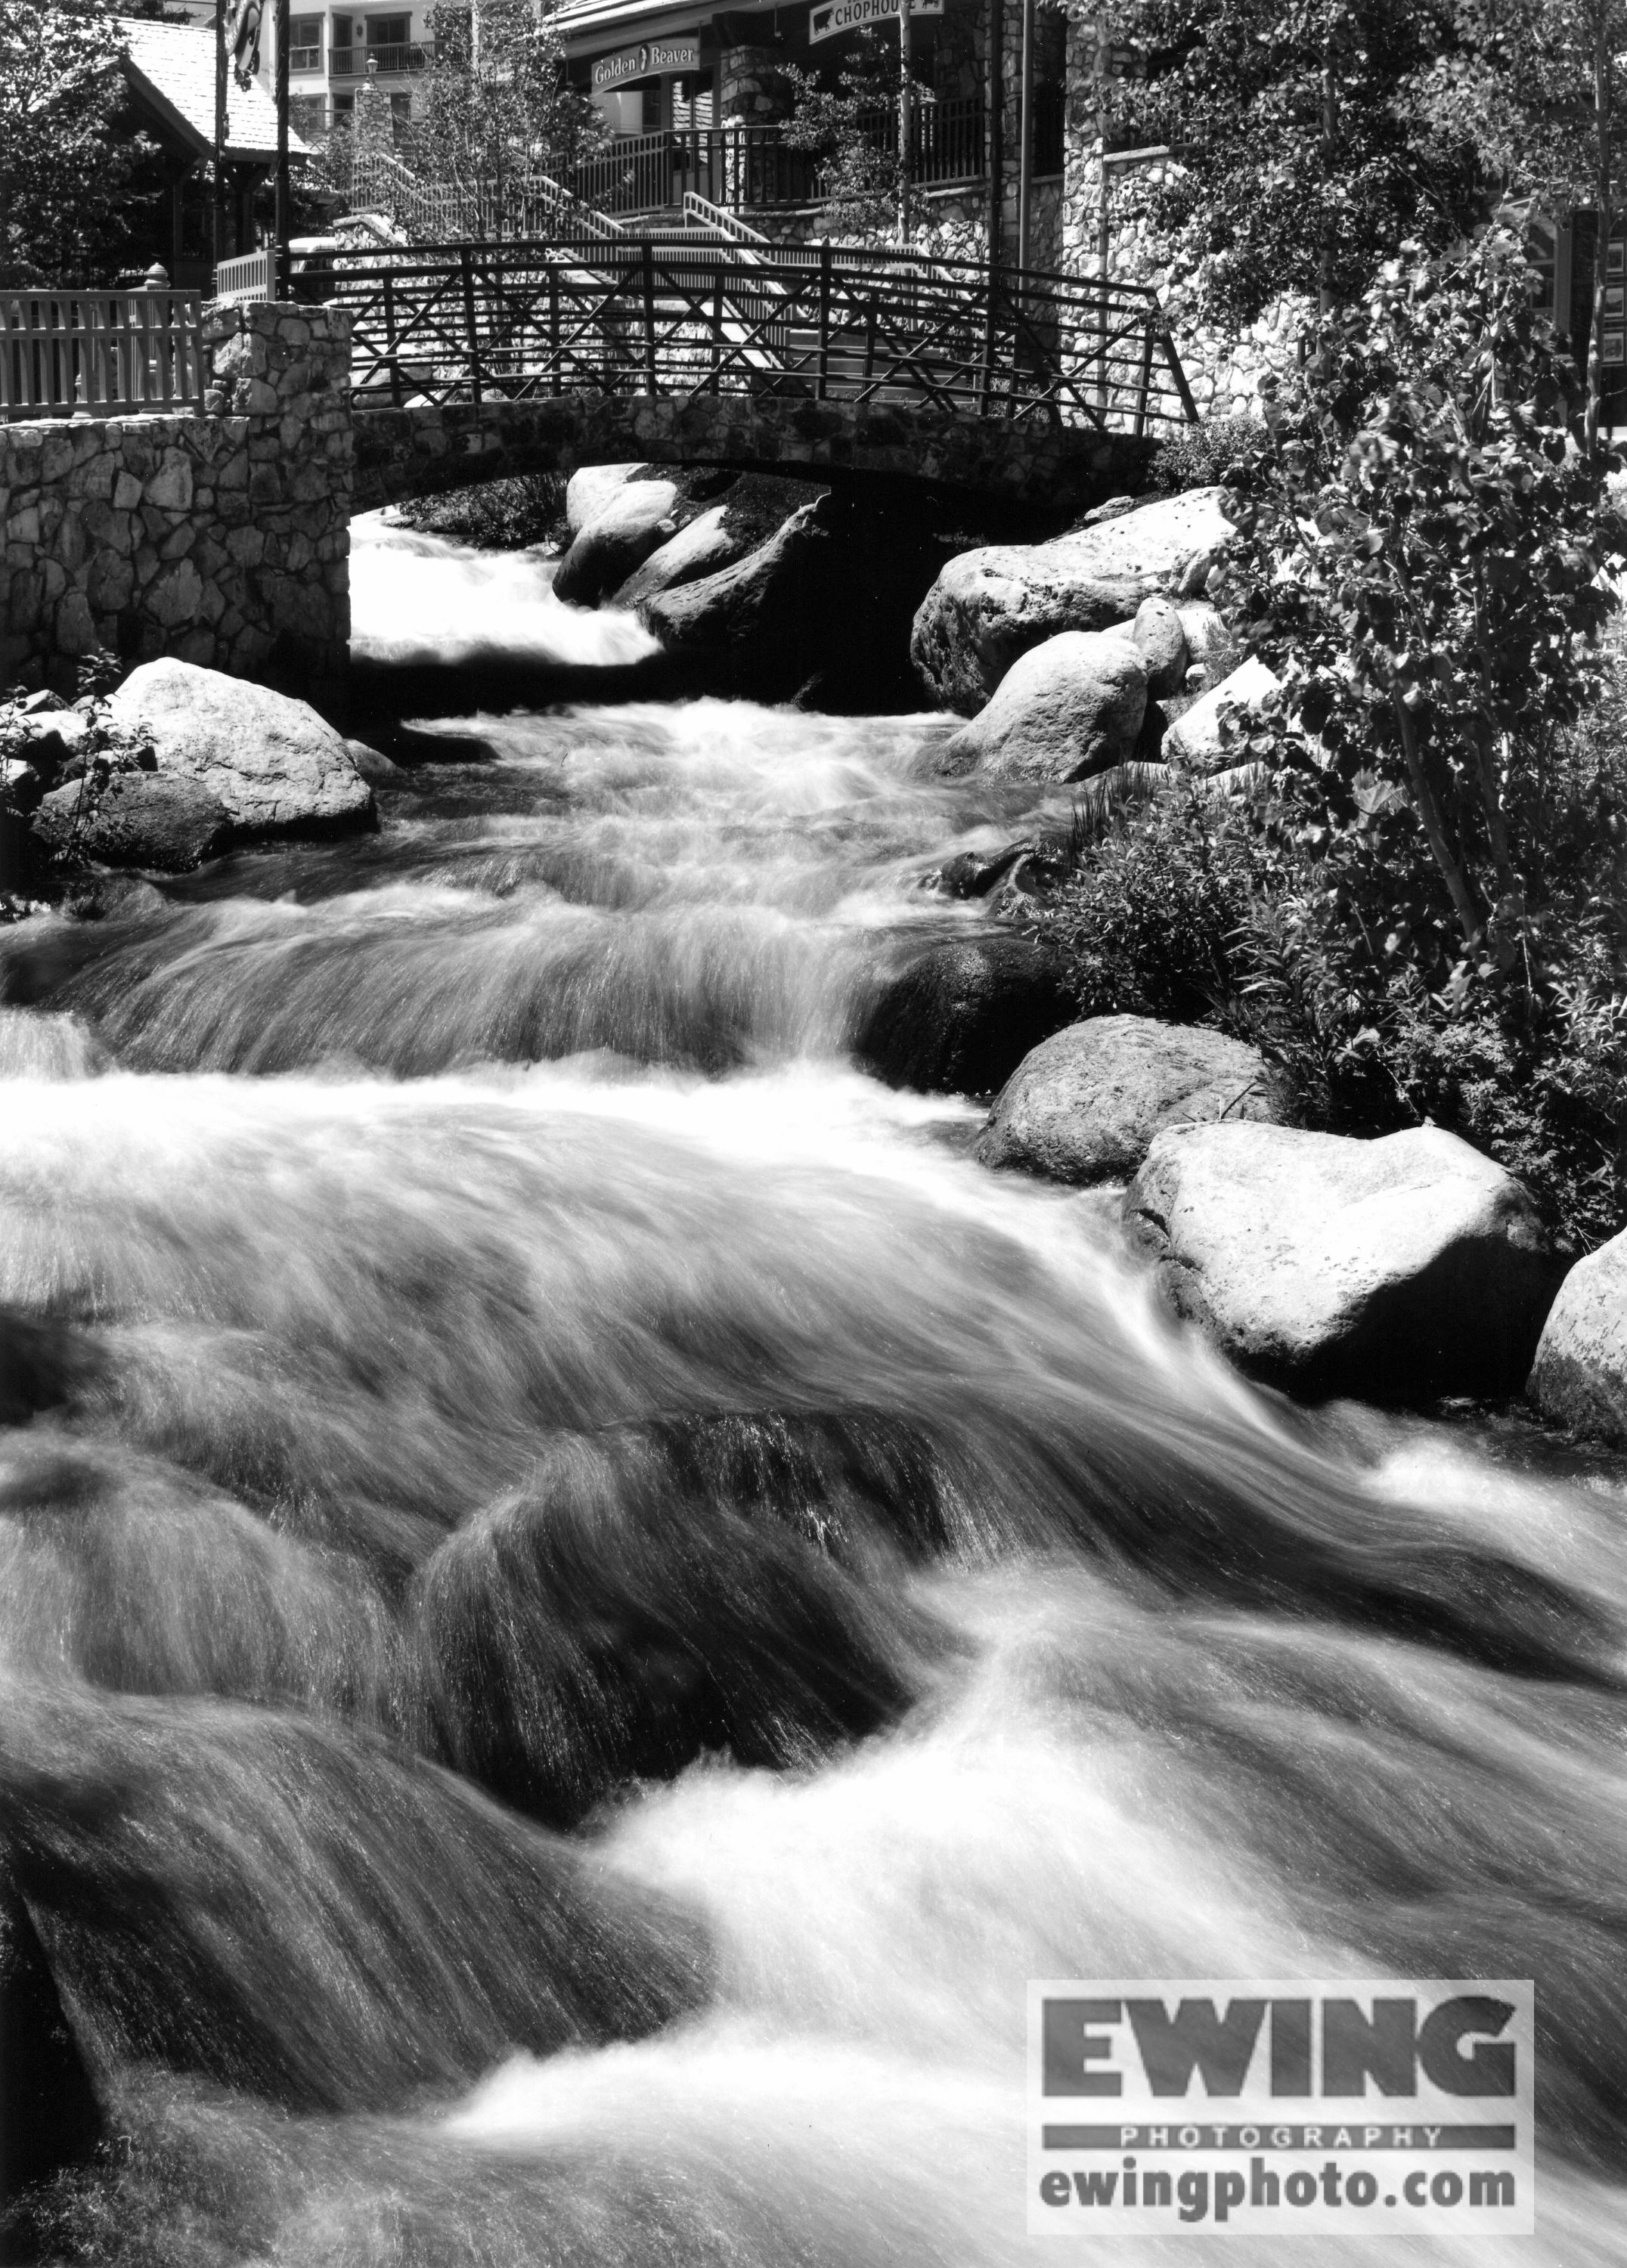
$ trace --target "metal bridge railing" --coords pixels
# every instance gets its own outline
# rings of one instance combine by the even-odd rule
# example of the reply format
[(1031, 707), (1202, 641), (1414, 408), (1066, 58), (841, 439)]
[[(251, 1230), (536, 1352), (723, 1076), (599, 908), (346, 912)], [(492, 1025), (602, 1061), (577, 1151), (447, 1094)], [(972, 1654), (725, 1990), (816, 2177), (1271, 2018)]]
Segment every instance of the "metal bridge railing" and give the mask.
[(989, 269), (984, 264), (835, 247), (747, 247), (702, 238), (626, 239), (571, 247), (511, 242), (401, 248), (380, 258), (345, 255), (313, 289), (348, 307), (353, 319), (353, 398), (357, 406), (522, 399), (584, 391), (932, 404), (946, 414), (1013, 418), (1041, 415), (1063, 424), (1134, 430), (1191, 421), (1196, 413), (1156, 294), (1142, 286)]

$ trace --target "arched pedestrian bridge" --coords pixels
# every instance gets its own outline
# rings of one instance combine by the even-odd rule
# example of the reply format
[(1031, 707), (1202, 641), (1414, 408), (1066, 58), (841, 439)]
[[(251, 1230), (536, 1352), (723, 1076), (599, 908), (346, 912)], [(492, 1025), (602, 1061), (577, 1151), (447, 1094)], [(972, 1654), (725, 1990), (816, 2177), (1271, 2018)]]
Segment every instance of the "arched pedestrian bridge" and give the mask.
[(11, 677), (48, 671), (71, 689), (76, 657), (103, 647), (136, 659), (163, 653), (308, 688), (335, 681), (349, 653), (349, 522), (355, 511), (498, 475), (636, 459), (934, 482), (991, 502), (1042, 506), (1059, 518), (1132, 482), (1150, 435), (1196, 415), (1165, 321), (1151, 291), (894, 253), (742, 244), (710, 237), (599, 237), (565, 241), (391, 249), (296, 277), (297, 301), (200, 306), (182, 294), (17, 292), (0, 298), (0, 485), (7, 498), (7, 581), (0, 665)]
[(838, 247), (733, 244), (710, 234), (393, 251), (300, 284), (350, 313), (359, 509), (488, 476), (629, 458), (927, 480), (998, 499), (1065, 506), (1134, 456), (1123, 444), (1196, 414), (1156, 296), (1143, 288)]

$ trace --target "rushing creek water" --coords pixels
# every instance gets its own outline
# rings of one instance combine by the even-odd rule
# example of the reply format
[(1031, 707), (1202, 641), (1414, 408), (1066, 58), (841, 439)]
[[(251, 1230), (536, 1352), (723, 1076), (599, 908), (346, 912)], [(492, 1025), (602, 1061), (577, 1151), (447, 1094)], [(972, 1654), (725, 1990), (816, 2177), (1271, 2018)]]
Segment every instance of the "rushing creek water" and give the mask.
[[(63, 2194), (55, 2242), (80, 2257), (155, 2264), (692, 2264), (909, 2268), (1021, 2257), (1024, 1981), (1032, 1977), (1532, 1976), (1538, 1981), (1542, 2261), (1618, 2263), (1627, 2242), (1627, 1713), (1619, 1677), (1627, 1580), (1622, 1472), (1502, 1418), (1300, 1410), (1253, 1390), (1160, 1316), (1105, 1198), (987, 1174), (968, 1156), (978, 1106), (887, 1091), (849, 1059), (862, 1004), (902, 954), (981, 917), (918, 887), (947, 854), (1003, 839), (1024, 806), (930, 774), (939, 718), (831, 719), (700, 700), (434, 721), (372, 838), (234, 857), (183, 882), (111, 887), (100, 920), (38, 919), (5, 934), (0, 1290), (31, 1420), (0, 1431), (0, 1778), (10, 1856), (129, 2145)], [(636, 660), (636, 627), (558, 609), (534, 564), (377, 536), (358, 554), (357, 643), (380, 659), (478, 652)], [(1457, 2260), (1478, 2246), (1408, 2241), (1411, 2257)]]

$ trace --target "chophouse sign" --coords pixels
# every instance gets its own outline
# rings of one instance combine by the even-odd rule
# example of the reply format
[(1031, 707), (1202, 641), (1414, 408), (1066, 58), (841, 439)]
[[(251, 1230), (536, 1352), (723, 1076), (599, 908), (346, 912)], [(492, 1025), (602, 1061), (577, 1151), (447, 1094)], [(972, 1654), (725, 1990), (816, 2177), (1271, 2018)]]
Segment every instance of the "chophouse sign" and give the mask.
[(700, 64), (700, 46), (698, 39), (652, 41), (598, 59), (592, 64), (592, 85), (595, 92), (651, 76), (696, 72)]
[[(900, 13), (899, 0), (822, 0), (811, 11), (808, 37), (811, 45), (847, 32), (895, 19)], [(943, 0), (910, 0), (910, 18), (942, 15)]]

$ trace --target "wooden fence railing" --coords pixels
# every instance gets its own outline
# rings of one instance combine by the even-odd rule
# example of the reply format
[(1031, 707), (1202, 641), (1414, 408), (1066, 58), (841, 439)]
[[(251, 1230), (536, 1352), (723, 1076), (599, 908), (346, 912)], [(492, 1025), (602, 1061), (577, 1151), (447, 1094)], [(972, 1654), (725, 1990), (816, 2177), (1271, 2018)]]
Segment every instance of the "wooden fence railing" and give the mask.
[(0, 291), (0, 417), (9, 421), (70, 416), (78, 410), (106, 417), (125, 411), (197, 410), (202, 408), (204, 365), (201, 337), (202, 298), (196, 294), (142, 289), (131, 291)]
[(1133, 429), (1190, 421), (1196, 414), (1156, 295), (1145, 287), (1003, 270), (992, 278), (986, 265), (822, 245), (796, 254), (700, 239), (627, 239), (576, 248), (506, 242), (406, 248), (379, 259), (345, 254), (320, 283), (320, 294), (348, 306), (353, 318), (353, 399), (357, 406), (529, 398), (578, 391), (929, 402), (948, 413), (1012, 418), (1041, 413), (1062, 423)]

